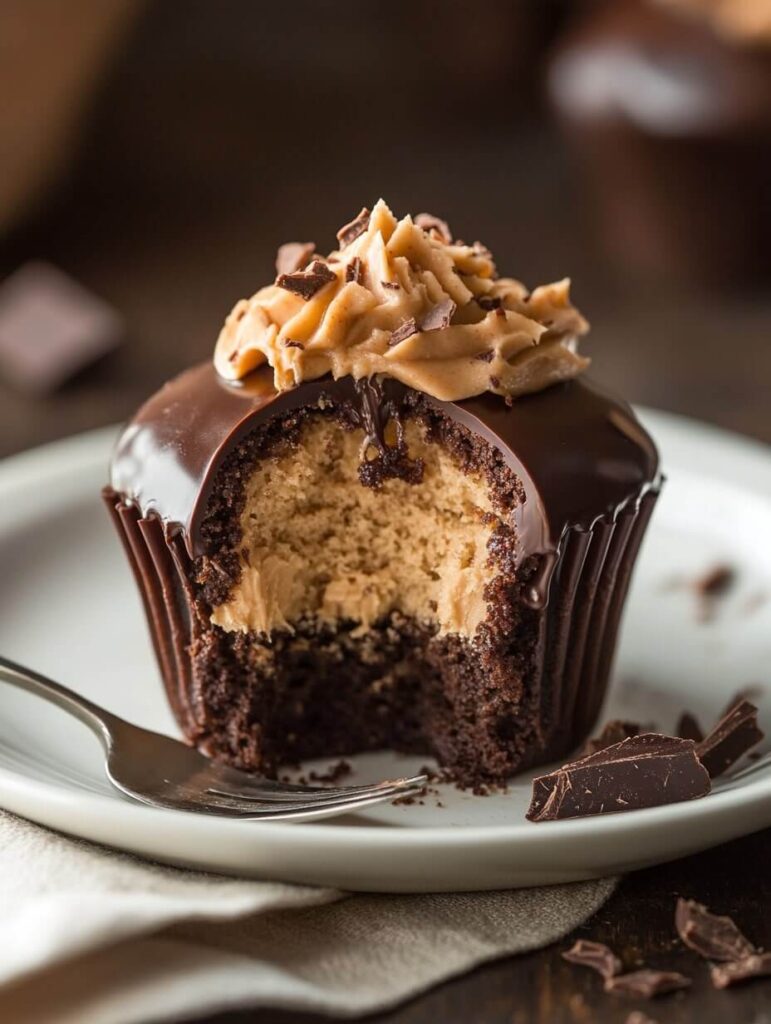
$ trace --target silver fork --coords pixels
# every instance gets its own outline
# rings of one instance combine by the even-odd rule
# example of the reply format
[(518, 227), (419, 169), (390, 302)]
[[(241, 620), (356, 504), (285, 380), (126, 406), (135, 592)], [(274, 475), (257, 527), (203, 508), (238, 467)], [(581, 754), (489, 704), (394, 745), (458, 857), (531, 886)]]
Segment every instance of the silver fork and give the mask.
[(0, 679), (52, 702), (87, 725), (101, 740), (106, 756), (106, 774), (112, 784), (129, 797), (152, 806), (241, 819), (266, 820), (302, 819), (340, 814), (404, 795), (423, 786), (427, 780), (425, 774), (366, 785), (342, 787), (316, 787), (283, 783), (252, 775), (213, 762), (193, 748), (171, 738), (128, 723), (60, 684), (0, 656)]

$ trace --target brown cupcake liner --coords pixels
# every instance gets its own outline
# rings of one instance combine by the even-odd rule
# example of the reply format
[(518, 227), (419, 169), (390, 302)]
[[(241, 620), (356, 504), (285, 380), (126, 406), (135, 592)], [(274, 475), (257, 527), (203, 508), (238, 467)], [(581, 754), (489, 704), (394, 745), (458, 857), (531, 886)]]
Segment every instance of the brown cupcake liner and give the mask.
[[(554, 563), (546, 606), (538, 614), (538, 634), (528, 687), (527, 716), (533, 723), (533, 732), (519, 768), (533, 766), (557, 759), (577, 747), (594, 724), (606, 693), (624, 604), (637, 554), (658, 494), (658, 486), (650, 487), (612, 515), (603, 516), (590, 528), (569, 528), (562, 537)], [(192, 670), (192, 648), (207, 626), (192, 584), (192, 563), (181, 536), (154, 517), (143, 518), (139, 510), (108, 487), (102, 494), (123, 543), (139, 589), (169, 703), (184, 735), (192, 742), (206, 745), (206, 706)]]

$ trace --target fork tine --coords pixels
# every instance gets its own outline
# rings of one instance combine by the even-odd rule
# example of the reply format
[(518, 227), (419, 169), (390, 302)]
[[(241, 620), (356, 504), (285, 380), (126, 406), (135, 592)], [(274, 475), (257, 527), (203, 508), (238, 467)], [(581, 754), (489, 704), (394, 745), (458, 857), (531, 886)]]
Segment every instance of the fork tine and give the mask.
[[(309, 797), (313, 794), (324, 796), (338, 793), (342, 795), (371, 790), (373, 784), (350, 786), (313, 786), (280, 782), (258, 776), (252, 776), (244, 772), (221, 765), (213, 765), (210, 774), (214, 783), (213, 788), (229, 795), (238, 796), (254, 793), (258, 798), (269, 800), (291, 798), (293, 793), (303, 797)], [(424, 776), (417, 776), (413, 779), (405, 778), (386, 781), (396, 783), (410, 783), (420, 778), (423, 784), (426, 780)]]
[(236, 789), (225, 789), (218, 786), (208, 786), (206, 792), (235, 799), (253, 800), (259, 802), (275, 802), (281, 804), (327, 802), (333, 798), (345, 798), (359, 796), (367, 796), (381, 791), (386, 787), (402, 790), (417, 788), (425, 784), (428, 779), (424, 774), (411, 777), (381, 781), (377, 783), (353, 787), (323, 788), (306, 789), (300, 788), (286, 792), (280, 791), (263, 792), (260, 787)]
[(345, 797), (337, 797), (321, 802), (316, 800), (304, 803), (295, 801), (283, 804), (272, 801), (260, 802), (252, 800), (245, 801), (229, 797), (212, 794), (211, 798), (202, 799), (203, 794), (179, 792), (174, 795), (174, 802), (185, 809), (200, 813), (214, 813), (221, 812), (229, 816), (248, 817), (274, 817), (278, 818), (302, 814), (329, 812), (337, 808), (346, 809), (384, 801), (402, 795), (409, 790), (403, 786), (382, 786), (373, 789), (368, 793)]

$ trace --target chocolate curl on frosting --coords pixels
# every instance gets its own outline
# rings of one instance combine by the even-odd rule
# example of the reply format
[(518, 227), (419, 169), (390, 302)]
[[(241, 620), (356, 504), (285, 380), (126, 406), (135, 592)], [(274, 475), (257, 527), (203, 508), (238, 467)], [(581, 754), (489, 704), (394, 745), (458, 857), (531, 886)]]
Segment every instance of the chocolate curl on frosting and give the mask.
[[(542, 286), (529, 293), (519, 281), (498, 277), (490, 252), (477, 242), (472, 246), (453, 241), (444, 222), (426, 215), (397, 220), (382, 199), (370, 211), (364, 210), (338, 233), (342, 250), (279, 277), (277, 281), (238, 303), (224, 324), (213, 357), (220, 377), (238, 381), (265, 360), (273, 367), (275, 387), (280, 391), (323, 376), (363, 378), (384, 374), (440, 400), (460, 400), (491, 390), (509, 399), (579, 375), (589, 363), (576, 353), (577, 340), (589, 327), (570, 301), (568, 280)], [(286, 255), (306, 259), (306, 254), (293, 249)], [(288, 338), (301, 345), (287, 346)]]

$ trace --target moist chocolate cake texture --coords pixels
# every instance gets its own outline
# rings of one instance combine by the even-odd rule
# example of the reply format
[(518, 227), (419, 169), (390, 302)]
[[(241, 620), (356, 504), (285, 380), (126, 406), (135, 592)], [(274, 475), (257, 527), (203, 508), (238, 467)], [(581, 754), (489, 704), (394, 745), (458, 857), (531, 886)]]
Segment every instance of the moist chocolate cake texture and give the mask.
[(573, 749), (591, 728), (604, 694), (629, 577), (659, 486), (656, 449), (628, 407), (577, 376), (587, 363), (575, 354), (575, 337), (586, 328), (562, 286), (536, 297), (533, 317), (523, 311), (531, 296), (516, 282), (497, 279), (486, 249), (459, 244), (433, 226), (395, 220), (380, 203), (341, 238), (343, 250), (290, 273), (310, 276), (299, 285), (280, 280), (236, 307), (222, 333), (214, 363), (196, 366), (169, 383), (141, 408), (118, 442), (105, 495), (139, 585), (168, 696), (184, 735), (208, 754), (243, 768), (275, 774), (282, 763), (382, 748), (434, 755), (457, 782), (471, 787), (502, 781), (521, 768), (551, 760)]

